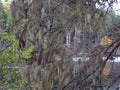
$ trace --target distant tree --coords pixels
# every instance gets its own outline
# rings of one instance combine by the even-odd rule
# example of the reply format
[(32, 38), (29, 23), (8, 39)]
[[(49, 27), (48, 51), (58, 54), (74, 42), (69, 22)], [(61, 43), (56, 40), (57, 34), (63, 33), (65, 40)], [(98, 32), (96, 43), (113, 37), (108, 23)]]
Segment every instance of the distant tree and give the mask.
[(5, 26), (4, 26), (6, 22), (7, 17), (6, 16), (5, 12), (4, 11), (2, 2), (0, 0), (0, 28), (3, 29), (4, 29)]

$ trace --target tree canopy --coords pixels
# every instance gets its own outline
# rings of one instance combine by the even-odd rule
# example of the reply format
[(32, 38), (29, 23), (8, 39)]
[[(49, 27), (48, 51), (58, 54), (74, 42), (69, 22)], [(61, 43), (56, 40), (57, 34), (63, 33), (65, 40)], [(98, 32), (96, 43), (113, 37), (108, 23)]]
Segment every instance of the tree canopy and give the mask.
[[(69, 90), (67, 89), (74, 90), (80, 89), (89, 90), (87, 89), (93, 90), (97, 90), (98, 88), (102, 89), (104, 88), (109, 89), (116, 78), (110, 78), (111, 63), (106, 62), (112, 57), (115, 52), (119, 47), (120, 43), (119, 37), (120, 33), (119, 25), (120, 25), (119, 21), (115, 21), (120, 18), (111, 10), (112, 5), (118, 1), (116, 0), (110, 0), (112, 1), (106, 0), (13, 0), (10, 5), (10, 9), (8, 3), (1, 4), (0, 11), (4, 14), (0, 14), (0, 20), (8, 20), (3, 25), (2, 29), (0, 31), (0, 53), (1, 55), (0, 60), (1, 64), (0, 64), (2, 72), (3, 72), (5, 81), (14, 80), (11, 82), (16, 85), (20, 85), (20, 87), (16, 87), (16, 89), (24, 87), (28, 88), (32, 88), (36, 90)], [(73, 57), (78, 57), (76, 56), (82, 57), (83, 62), (78, 61), (77, 63), (73, 61)], [(6, 72), (6, 66), (12, 66), (13, 66), (10, 73)], [(2, 18), (6, 15), (6, 19)], [(106, 45), (106, 41), (110, 43)], [(67, 40), (70, 45), (67, 45)], [(22, 76), (20, 78), (19, 72)], [(103, 59), (104, 56), (107, 59)], [(87, 62), (86, 59), (90, 59)], [(9, 78), (11, 80), (6, 80)], [(18, 79), (18, 81), (15, 80)]]

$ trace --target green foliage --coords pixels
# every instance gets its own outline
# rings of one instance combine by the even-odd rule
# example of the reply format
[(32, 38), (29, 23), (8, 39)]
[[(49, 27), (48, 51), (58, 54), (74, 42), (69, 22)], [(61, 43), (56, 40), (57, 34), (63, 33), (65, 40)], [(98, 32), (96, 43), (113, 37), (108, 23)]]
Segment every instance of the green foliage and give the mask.
[[(4, 30), (0, 30), (0, 72), (2, 72), (4, 81), (2, 82), (0, 82), (0, 90), (4, 89), (11, 90), (19, 90), (17, 89), (21, 87), (25, 84), (21, 81), (19, 72), (19, 68), (18, 66), (16, 70), (17, 63), (18, 65), (18, 60), (23, 59), (21, 58), (28, 59), (31, 57), (31, 52), (33, 51), (34, 47), (35, 46), (31, 45), (27, 47), (22, 50), (19, 49), (19, 40), (17, 39), (16, 38), (14, 33), (16, 32), (7, 32)], [(1, 0), (0, 2), (0, 21), (3, 21), (0, 24), (0, 26), (3, 26), (6, 27), (1, 29), (6, 29), (12, 22), (11, 14), (9, 8), (5, 9), (2, 5)], [(15, 27), (15, 30), (18, 31), (17, 29), (20, 29), (19, 25), (18, 27)], [(14, 87), (14, 89), (10, 87), (13, 85)], [(25, 61), (24, 61), (25, 63), (27, 62)]]
[(3, 30), (1, 30), (0, 33), (0, 38), (1, 38), (8, 41), (15, 41), (15, 38), (13, 34), (12, 33), (8, 33)]
[[(11, 68), (11, 64), (16, 64), (17, 62), (20, 58), (29, 59), (31, 57), (31, 53), (34, 49), (34, 46), (32, 45), (28, 46), (30, 47), (24, 48), (23, 47), (22, 54), (20, 54), (19, 45), (19, 40), (15, 38), (15, 35), (11, 33), (6, 32), (3, 30), (1, 31), (0, 32), (0, 36), (1, 40), (5, 42), (2, 42), (1, 47), (2, 49), (0, 51), (2, 51), (0, 54), (1, 54), (0, 59), (0, 67), (2, 71), (2, 73), (4, 76), (5, 82), (3, 82), (3, 83), (0, 87), (4, 85), (7, 86), (11, 83), (14, 83), (14, 85), (21, 87), (25, 84), (21, 83), (20, 76), (18, 75), (20, 75), (18, 70), (20, 69)], [(18, 88), (14, 89), (17, 90), (17, 89)], [(24, 62), (26, 62), (25, 60)], [(16, 81), (18, 82), (15, 82)]]
[(32, 45), (27, 48), (24, 48), (23, 52), (21, 56), (23, 57), (21, 58), (29, 59), (31, 57), (31, 53), (34, 49), (34, 46)]

